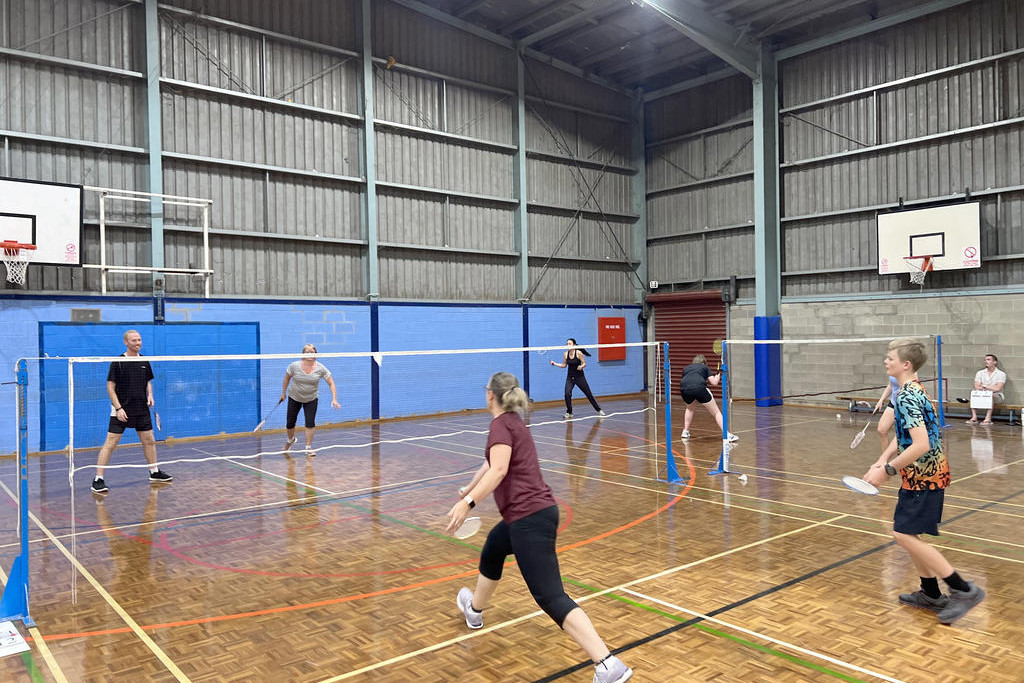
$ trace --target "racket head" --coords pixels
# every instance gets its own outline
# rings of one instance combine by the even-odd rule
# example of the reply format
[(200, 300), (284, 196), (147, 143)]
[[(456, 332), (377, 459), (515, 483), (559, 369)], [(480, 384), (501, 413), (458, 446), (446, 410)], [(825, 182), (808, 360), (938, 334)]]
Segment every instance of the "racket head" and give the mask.
[(842, 483), (852, 490), (867, 495), (877, 495), (879, 492), (875, 486), (862, 479), (849, 475), (842, 476)]
[(482, 525), (481, 517), (469, 517), (453, 532), (453, 536), (458, 539), (464, 540), (469, 538), (478, 532)]
[(862, 441), (865, 436), (865, 432), (863, 431), (857, 433), (850, 443), (850, 449), (856, 449)]
[(158, 431), (162, 431), (162, 428), (160, 414), (157, 412), (155, 412), (155, 424), (156, 428)]

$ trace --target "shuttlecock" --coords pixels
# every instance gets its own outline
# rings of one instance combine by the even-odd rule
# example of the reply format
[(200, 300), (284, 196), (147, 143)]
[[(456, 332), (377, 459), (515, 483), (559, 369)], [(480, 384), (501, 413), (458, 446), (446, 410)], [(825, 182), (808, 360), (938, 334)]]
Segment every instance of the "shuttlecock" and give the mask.
[(744, 472), (744, 474), (740, 474), (737, 478), (740, 483), (745, 486), (747, 483), (747, 476)]
[(842, 415), (839, 413), (837, 413), (836, 416), (835, 415), (837, 421), (841, 421), (842, 419)]

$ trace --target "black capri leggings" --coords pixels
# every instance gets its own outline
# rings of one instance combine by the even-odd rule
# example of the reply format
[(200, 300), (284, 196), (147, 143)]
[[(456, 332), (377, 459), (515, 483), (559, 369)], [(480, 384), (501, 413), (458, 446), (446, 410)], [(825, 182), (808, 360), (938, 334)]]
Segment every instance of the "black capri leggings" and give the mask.
[(514, 554), (520, 570), (535, 601), (560, 628), (567, 615), (578, 606), (564, 591), (556, 551), (556, 537), (559, 517), (558, 506), (551, 506), (510, 524), (500, 521), (489, 533), (480, 556), (479, 570), (482, 575), (493, 581), (500, 581), (505, 560), (509, 554)]
[(574, 385), (579, 387), (588, 399), (595, 410), (602, 410), (594, 397), (584, 374), (582, 372), (577, 375), (567, 375), (564, 392), (564, 396), (566, 408), (566, 412), (572, 413), (572, 391)]
[(297, 416), (301, 407), (304, 414), (304, 426), (309, 429), (314, 428), (318, 404), (318, 398), (308, 403), (301, 403), (289, 397), (288, 399), (286, 429), (292, 429), (296, 426)]

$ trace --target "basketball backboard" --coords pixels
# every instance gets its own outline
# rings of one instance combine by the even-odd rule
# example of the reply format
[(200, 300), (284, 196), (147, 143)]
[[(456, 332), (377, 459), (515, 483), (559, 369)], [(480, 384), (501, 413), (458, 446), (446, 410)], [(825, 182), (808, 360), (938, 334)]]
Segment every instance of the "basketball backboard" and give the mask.
[(83, 190), (82, 186), (7, 178), (0, 178), (0, 240), (7, 240), (36, 245), (32, 260), (34, 264), (81, 265), (81, 253), (83, 222)]
[(877, 215), (878, 274), (897, 274), (910, 272), (911, 267), (905, 259), (909, 257), (932, 256), (932, 267), (933, 271), (977, 268), (981, 267), (980, 234), (980, 205), (977, 201), (938, 207), (903, 211)]

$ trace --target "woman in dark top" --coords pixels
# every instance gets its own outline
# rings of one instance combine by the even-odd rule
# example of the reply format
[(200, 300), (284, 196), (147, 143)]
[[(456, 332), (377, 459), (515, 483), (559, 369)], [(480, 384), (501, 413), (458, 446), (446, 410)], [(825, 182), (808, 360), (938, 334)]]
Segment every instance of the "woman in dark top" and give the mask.
[(592, 355), (584, 349), (577, 347), (576, 339), (570, 338), (566, 341), (569, 348), (563, 355), (563, 363), (557, 363), (552, 360), (550, 364), (557, 367), (569, 367), (565, 383), (564, 396), (566, 411), (563, 418), (568, 419), (573, 418), (572, 395), (573, 387), (578, 385), (600, 417), (606, 415), (599, 405), (593, 395), (583, 371), (586, 366), (585, 357)]
[(609, 651), (586, 614), (564, 591), (556, 551), (556, 537), (559, 513), (552, 491), (543, 480), (534, 441), (520, 414), (527, 407), (528, 399), (514, 375), (500, 371), (491, 377), (486, 387), (487, 406), (492, 416), (485, 452), (485, 460), (468, 485), (460, 489), (459, 494), (464, 497), (450, 509), (446, 531), (450, 533), (460, 526), (477, 502), (493, 492), (502, 519), (489, 533), (481, 553), (475, 592), (464, 586), (458, 593), (457, 602), (469, 628), (478, 629), (483, 627), (482, 613), (498, 585), (507, 555), (514, 554), (520, 570), (537, 604), (578, 643), (595, 664), (594, 683), (620, 683), (632, 677), (632, 670)]
[[(706, 358), (699, 353), (693, 359), (692, 363), (684, 368), (680, 386), (680, 393), (686, 405), (684, 420), (684, 429), (681, 435), (683, 439), (688, 439), (690, 435), (689, 429), (693, 418), (694, 408), (694, 401), (701, 403), (714, 416), (720, 431), (722, 427), (722, 415), (708, 387), (709, 382), (712, 386), (718, 386), (721, 378), (721, 373), (713, 374), (706, 364)], [(729, 433), (727, 437), (729, 441), (735, 441), (739, 439), (736, 435)]]

